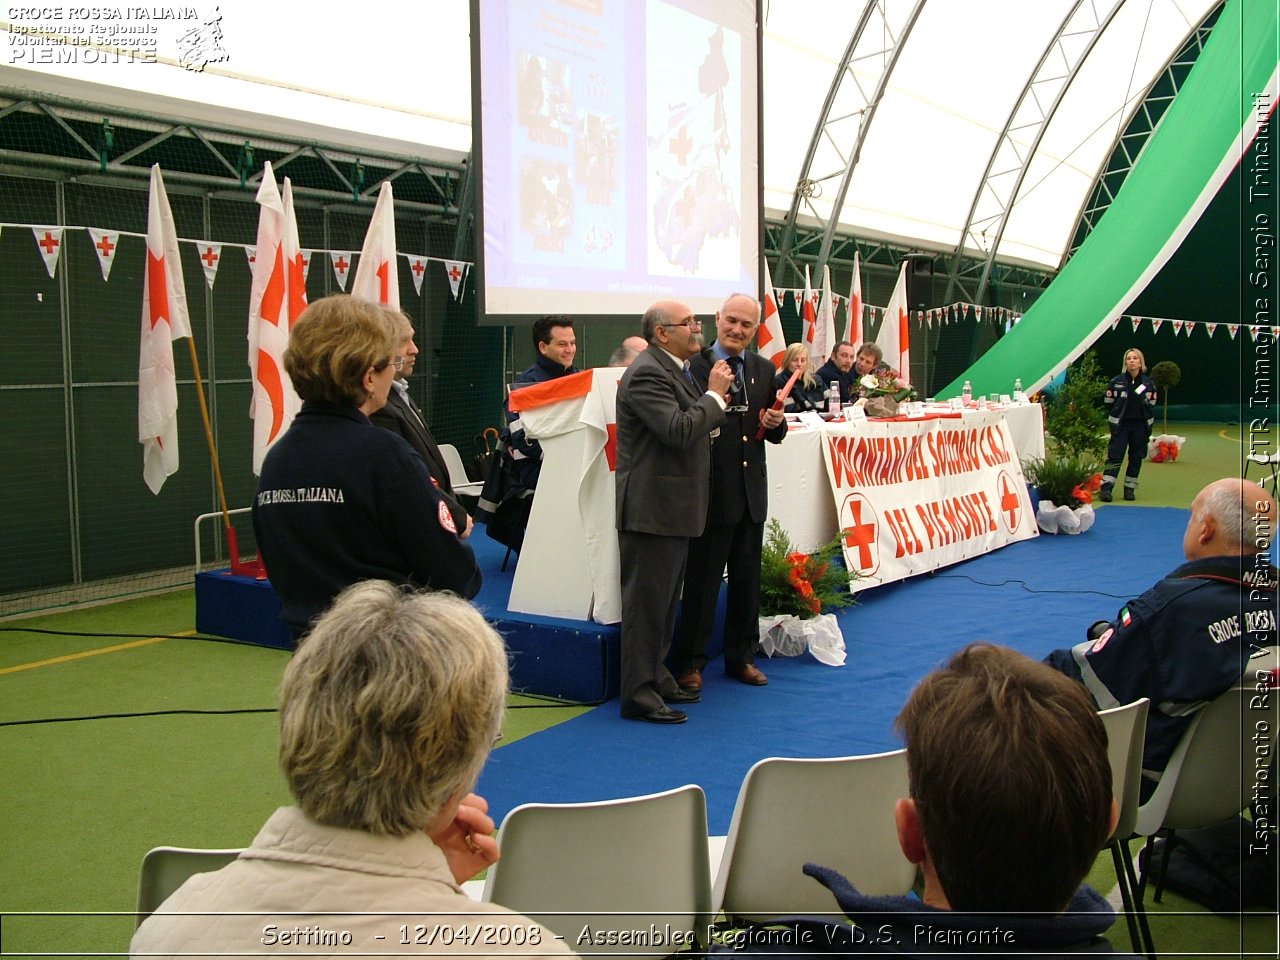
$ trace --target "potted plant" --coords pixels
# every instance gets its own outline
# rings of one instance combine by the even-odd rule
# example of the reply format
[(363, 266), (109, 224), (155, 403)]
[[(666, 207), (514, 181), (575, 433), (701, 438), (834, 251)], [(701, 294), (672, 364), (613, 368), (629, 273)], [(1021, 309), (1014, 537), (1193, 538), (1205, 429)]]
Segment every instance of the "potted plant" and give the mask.
[(1093, 524), (1095, 517), (1092, 505), (1093, 496), (1101, 486), (1102, 480), (1099, 463), (1086, 453), (1057, 451), (1043, 459), (1033, 459), (1023, 463), (1024, 475), (1040, 500), (1036, 512), (1037, 525), (1046, 533), (1078, 534), (1087, 531)]
[(1163, 431), (1160, 435), (1151, 437), (1149, 441), (1148, 456), (1155, 463), (1177, 460), (1186, 437), (1170, 434), (1168, 430), (1167, 410), (1170, 390), (1181, 382), (1181, 370), (1177, 363), (1166, 360), (1155, 364), (1151, 369), (1150, 374), (1160, 393), (1162, 407)]
[(826, 612), (855, 603), (849, 584), (855, 577), (840, 563), (843, 532), (831, 541), (808, 553), (796, 550), (778, 520), (770, 518), (762, 551), (759, 620), (761, 647), (767, 655), (795, 656), (807, 649), (819, 660), (830, 665), (842, 665), (845, 659), (844, 641), (834, 614)]
[(1088, 455), (1100, 461), (1105, 455), (1109, 439), (1105, 407), (1102, 403), (1108, 379), (1102, 375), (1095, 353), (1091, 351), (1084, 354), (1068, 371), (1065, 382), (1053, 394), (1045, 410), (1045, 428), (1061, 453)]

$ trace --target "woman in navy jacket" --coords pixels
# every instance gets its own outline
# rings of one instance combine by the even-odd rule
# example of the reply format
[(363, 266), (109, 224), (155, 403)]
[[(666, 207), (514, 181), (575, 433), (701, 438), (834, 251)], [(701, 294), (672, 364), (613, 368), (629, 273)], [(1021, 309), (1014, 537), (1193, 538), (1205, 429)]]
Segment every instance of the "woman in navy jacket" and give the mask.
[(1134, 347), (1124, 353), (1122, 372), (1111, 379), (1106, 388), (1104, 399), (1107, 406), (1111, 437), (1107, 453), (1100, 499), (1106, 502), (1112, 501), (1112, 490), (1118, 478), (1121, 464), (1128, 450), (1128, 462), (1124, 483), (1124, 500), (1135, 500), (1141, 463), (1146, 453), (1154, 421), (1156, 401), (1156, 386), (1148, 375), (1143, 353)]

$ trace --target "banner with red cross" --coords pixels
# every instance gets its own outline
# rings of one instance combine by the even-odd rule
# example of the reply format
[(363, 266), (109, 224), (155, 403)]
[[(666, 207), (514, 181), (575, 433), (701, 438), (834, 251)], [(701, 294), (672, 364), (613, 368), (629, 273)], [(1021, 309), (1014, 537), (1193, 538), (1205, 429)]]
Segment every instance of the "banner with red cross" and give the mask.
[(848, 569), (861, 575), (850, 585), (854, 592), (937, 569), (1039, 534), (1017, 452), (1003, 414), (997, 411), (912, 421), (863, 421), (827, 425), (821, 447), (840, 528), (844, 533), (843, 551)]
[(54, 277), (61, 250), (63, 227), (32, 226), (33, 234), (50, 278)]
[(104, 281), (109, 281), (110, 272), (115, 260), (115, 255), (119, 242), (120, 231), (112, 231), (89, 227), (87, 230), (99, 261), (102, 275)]

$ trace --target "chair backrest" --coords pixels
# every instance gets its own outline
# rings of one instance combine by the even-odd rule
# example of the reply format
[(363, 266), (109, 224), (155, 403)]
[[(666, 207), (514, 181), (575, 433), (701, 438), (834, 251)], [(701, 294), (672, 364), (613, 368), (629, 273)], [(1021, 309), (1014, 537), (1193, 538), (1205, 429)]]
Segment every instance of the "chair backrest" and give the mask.
[(1266, 681), (1254, 684), (1252, 670), (1239, 684), (1206, 705), (1195, 716), (1174, 751), (1154, 792), (1138, 812), (1136, 832), (1147, 836), (1163, 828), (1186, 829), (1209, 825), (1237, 815), (1248, 804), (1258, 783), (1269, 783), (1277, 720), (1277, 706), (1280, 690), (1268, 690)]
[(1112, 785), (1118, 811), (1117, 825), (1112, 838), (1126, 838), (1132, 835), (1136, 826), (1139, 804), (1142, 761), (1146, 724), (1150, 703), (1147, 697), (1129, 704), (1099, 711), (1108, 739), (1108, 754), (1112, 775)]
[(139, 926), (154, 910), (191, 876), (199, 873), (215, 871), (235, 860), (240, 853), (241, 849), (199, 849), (162, 846), (151, 849), (144, 856), (140, 873), (135, 921)]
[(895, 801), (909, 793), (905, 750), (883, 754), (829, 759), (767, 758), (750, 768), (740, 789), (713, 892), (713, 906), (733, 919), (748, 920), (840, 912), (830, 891), (801, 871), (805, 863), (812, 862), (841, 871), (861, 892), (871, 895), (902, 894), (912, 888), (917, 867), (905, 858), (898, 843), (894, 814)]
[(460, 489), (465, 492), (466, 488), (479, 485), (479, 482), (471, 481), (466, 472), (465, 466), (457, 449), (453, 444), (445, 443), (439, 443), (438, 447), (449, 474), (450, 484), (456, 491)]
[[(580, 953), (632, 956), (671, 954), (692, 945), (694, 936), (703, 937), (712, 916), (705, 793), (699, 786), (688, 785), (667, 791), (633, 798), (574, 804), (524, 804), (508, 812), (499, 830), (501, 861), (489, 868), (483, 898), (534, 918)], [(655, 929), (666, 942), (636, 944), (633, 937), (610, 936), (616, 931), (643, 931), (651, 940)], [(592, 943), (582, 942), (583, 928), (592, 930)], [(672, 943), (671, 932), (683, 942)]]

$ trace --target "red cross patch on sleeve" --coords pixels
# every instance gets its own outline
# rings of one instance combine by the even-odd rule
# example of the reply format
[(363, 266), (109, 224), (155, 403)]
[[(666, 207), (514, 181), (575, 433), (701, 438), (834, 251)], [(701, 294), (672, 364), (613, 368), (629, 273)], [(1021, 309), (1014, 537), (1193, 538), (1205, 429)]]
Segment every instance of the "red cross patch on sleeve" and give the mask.
[(458, 532), (447, 504), (442, 500), (438, 503), (438, 517), (440, 525), (449, 532), (456, 536)]

